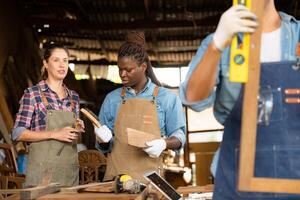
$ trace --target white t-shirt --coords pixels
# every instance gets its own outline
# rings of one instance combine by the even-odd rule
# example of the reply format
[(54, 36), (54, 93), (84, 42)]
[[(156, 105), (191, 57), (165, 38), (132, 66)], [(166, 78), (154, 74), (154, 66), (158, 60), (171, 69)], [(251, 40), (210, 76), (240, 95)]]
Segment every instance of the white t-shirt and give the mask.
[(261, 44), (260, 61), (263, 62), (276, 62), (281, 60), (281, 30), (279, 27), (278, 29), (272, 32), (267, 33), (263, 33), (261, 37)]

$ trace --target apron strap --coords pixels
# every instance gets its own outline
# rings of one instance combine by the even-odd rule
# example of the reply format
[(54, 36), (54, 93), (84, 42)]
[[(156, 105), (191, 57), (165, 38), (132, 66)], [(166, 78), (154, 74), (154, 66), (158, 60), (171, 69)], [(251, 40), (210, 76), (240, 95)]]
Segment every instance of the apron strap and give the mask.
[(125, 102), (126, 91), (125, 87), (122, 87), (121, 96), (123, 105)]
[[(151, 101), (153, 103), (154, 103), (159, 91), (159, 86), (155, 86), (153, 93), (152, 97), (153, 95), (153, 97)], [(126, 102), (125, 98), (126, 94), (126, 90), (125, 87), (122, 87), (121, 93), (122, 103), (124, 104)]]
[(152, 103), (154, 103), (159, 91), (159, 86), (156, 85), (153, 92), (153, 96)]
[(71, 109), (75, 114), (76, 112), (75, 106), (75, 102), (72, 98), (72, 95), (70, 93), (68, 89), (65, 90), (67, 91), (69, 98), (70, 96), (70, 103), (71, 101), (70, 107), (71, 105)]
[[(43, 104), (45, 104), (46, 109), (50, 109), (51, 107), (44, 93), (41, 89), (42, 88), (39, 88), (41, 96), (41, 101), (42, 99)], [(72, 97), (68, 91), (68, 95), (70, 98), (71, 105), (70, 103), (71, 109), (74, 113), (75, 111), (75, 104), (72, 98)]]
[(45, 105), (46, 109), (49, 109), (50, 107), (49, 103), (43, 91), (39, 88), (41, 96), (42, 103)]

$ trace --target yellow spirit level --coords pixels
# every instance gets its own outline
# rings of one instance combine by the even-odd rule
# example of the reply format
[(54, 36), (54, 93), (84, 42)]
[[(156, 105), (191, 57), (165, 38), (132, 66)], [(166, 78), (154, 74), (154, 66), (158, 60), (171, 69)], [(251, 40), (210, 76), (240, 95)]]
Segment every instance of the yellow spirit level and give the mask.
[[(248, 81), (249, 56), (250, 46), (250, 34), (248, 33), (243, 33), (241, 38), (239, 38), (236, 34), (234, 37), (231, 46), (230, 59), (229, 80), (233, 82), (239, 82), (244, 83)], [(233, 5), (237, 5), (240, 4), (245, 6), (249, 9), (251, 9), (251, 0), (233, 0)], [(240, 39), (242, 40), (240, 42), (239, 39)]]

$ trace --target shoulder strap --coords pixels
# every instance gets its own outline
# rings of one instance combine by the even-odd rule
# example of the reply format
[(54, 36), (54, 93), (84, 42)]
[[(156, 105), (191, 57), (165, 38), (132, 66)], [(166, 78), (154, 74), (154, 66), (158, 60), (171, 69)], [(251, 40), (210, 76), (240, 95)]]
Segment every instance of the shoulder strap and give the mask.
[(38, 87), (41, 95), (41, 99), (43, 104), (44, 104), (47, 109), (49, 108), (49, 103), (44, 93), (41, 89), (42, 88)]
[(122, 102), (124, 105), (125, 101), (126, 91), (125, 87), (122, 87), (121, 94)]
[(152, 97), (153, 95), (152, 103), (154, 103), (158, 94), (159, 90), (159, 86), (156, 85), (153, 91)]

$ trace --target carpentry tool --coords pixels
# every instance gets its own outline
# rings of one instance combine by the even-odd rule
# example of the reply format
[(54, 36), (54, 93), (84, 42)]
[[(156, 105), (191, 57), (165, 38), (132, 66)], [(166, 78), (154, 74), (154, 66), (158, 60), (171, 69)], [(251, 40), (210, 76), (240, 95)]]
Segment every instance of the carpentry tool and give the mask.
[(80, 110), (93, 124), (95, 126), (98, 128), (102, 127), (101, 126), (100, 122), (98, 121), (98, 117), (90, 110), (87, 108), (81, 108)]
[[(92, 124), (98, 128), (100, 128), (102, 126), (99, 121), (97, 116), (90, 110), (87, 108), (81, 108), (80, 110), (92, 123)], [(103, 143), (102, 142), (97, 136), (96, 139), (99, 143)]]
[[(242, 37), (240, 42), (239, 39), (238, 35), (235, 35), (232, 41), (231, 47), (230, 58), (229, 80), (233, 82), (239, 82), (244, 83), (248, 81), (249, 60), (250, 42), (250, 34), (248, 33), (244, 33), (243, 32)], [(239, 5), (237, 4), (243, 5), (249, 9), (251, 9), (251, 0), (233, 0), (233, 5)]]
[(138, 193), (143, 190), (146, 186), (144, 184), (140, 183), (140, 181), (136, 179), (132, 179), (131, 176), (130, 176), (126, 174), (122, 174), (117, 176), (111, 181), (103, 182), (98, 185), (93, 186), (89, 187), (82, 188), (77, 191), (80, 192), (91, 192), (108, 193), (112, 192), (117, 193), (125, 193), (123, 192), (132, 193)]

